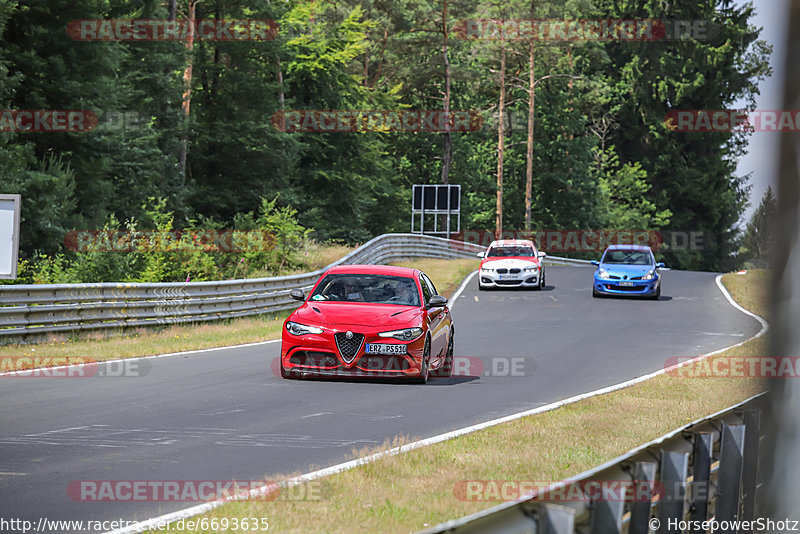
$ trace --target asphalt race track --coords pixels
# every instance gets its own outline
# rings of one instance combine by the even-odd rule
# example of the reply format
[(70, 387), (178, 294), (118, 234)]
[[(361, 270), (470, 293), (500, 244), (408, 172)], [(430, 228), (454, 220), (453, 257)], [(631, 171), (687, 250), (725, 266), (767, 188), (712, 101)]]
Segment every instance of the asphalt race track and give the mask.
[(659, 370), (672, 356), (695, 356), (745, 340), (759, 331), (759, 322), (732, 307), (717, 288), (714, 273), (664, 271), (661, 301), (591, 298), (592, 268), (547, 266), (547, 287), (542, 291), (478, 291), (473, 278), (453, 309), (458, 377), (431, 380), (427, 385), (333, 381), (286, 381), (275, 375), (270, 364), (279, 354), (279, 342), (146, 360), (144, 377), (45, 378), (1, 377), (0, 419), (0, 517), (26, 519), (36, 523), (39, 519), (142, 520), (198, 504), (190, 502), (79, 502), (66, 494), (71, 481), (91, 480), (252, 480), (276, 474), (301, 473), (352, 459), (352, 449), (376, 446), (397, 435), (423, 438), (542, 405)]

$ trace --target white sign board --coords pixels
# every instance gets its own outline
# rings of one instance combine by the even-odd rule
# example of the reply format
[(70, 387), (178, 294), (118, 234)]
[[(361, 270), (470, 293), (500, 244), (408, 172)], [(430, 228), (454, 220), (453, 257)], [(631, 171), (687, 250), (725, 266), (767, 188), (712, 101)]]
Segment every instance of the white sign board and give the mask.
[(17, 265), (19, 245), (19, 232), (21, 201), (21, 195), (6, 195), (0, 194), (0, 279), (15, 279), (17, 275)]

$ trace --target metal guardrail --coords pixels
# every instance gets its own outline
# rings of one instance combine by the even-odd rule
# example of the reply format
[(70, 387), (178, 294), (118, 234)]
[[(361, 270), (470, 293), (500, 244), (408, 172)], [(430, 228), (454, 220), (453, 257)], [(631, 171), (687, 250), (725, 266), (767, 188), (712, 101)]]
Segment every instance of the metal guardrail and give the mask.
[(9, 343), (35, 335), (207, 321), (276, 312), (296, 308), (297, 302), (289, 299), (291, 289), (309, 290), (327, 268), (342, 264), (377, 264), (414, 257), (447, 258), (473, 257), (485, 248), (474, 244), (417, 234), (384, 234), (369, 241), (343, 258), (320, 270), (303, 274), (254, 279), (177, 283), (112, 283), (17, 285), (0, 286), (0, 342)]
[[(495, 533), (596, 534), (668, 532), (703, 532), (702, 521), (717, 520), (717, 532), (737, 532), (730, 521), (753, 521), (763, 508), (759, 498), (762, 490), (759, 474), (759, 450), (764, 431), (761, 425), (761, 410), (768, 407), (767, 393), (763, 393), (725, 410), (692, 423), (596, 468), (525, 496), (523, 500), (510, 502), (425, 530), (421, 534), (455, 533), (460, 534)], [(619, 492), (605, 491), (621, 482), (628, 483), (633, 490), (618, 499)]]

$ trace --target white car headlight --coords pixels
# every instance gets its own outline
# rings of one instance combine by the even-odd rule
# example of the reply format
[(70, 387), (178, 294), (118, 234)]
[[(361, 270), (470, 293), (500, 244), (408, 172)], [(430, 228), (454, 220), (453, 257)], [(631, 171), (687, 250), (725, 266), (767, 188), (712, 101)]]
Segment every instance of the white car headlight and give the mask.
[(601, 268), (599, 269), (598, 270), (598, 277), (602, 279), (608, 279), (611, 277), (610, 276), (607, 271)]
[(539, 267), (535, 265), (527, 267), (524, 268), (525, 273), (526, 272), (534, 272), (538, 271)]
[(653, 270), (651, 271), (650, 271), (642, 277), (642, 280), (651, 280), (655, 279), (655, 271)]
[(495, 269), (491, 268), (483, 267), (482, 266), (480, 270), (483, 272), (490, 273), (495, 271)]
[(294, 335), (299, 336), (309, 334), (320, 334), (324, 331), (321, 328), (305, 325), (299, 323), (291, 322), (286, 323), (286, 330), (290, 333)]
[(379, 333), (379, 337), (393, 338), (404, 341), (409, 341), (414, 339), (418, 337), (423, 333), (422, 328), (415, 327), (417, 328), (410, 328)]

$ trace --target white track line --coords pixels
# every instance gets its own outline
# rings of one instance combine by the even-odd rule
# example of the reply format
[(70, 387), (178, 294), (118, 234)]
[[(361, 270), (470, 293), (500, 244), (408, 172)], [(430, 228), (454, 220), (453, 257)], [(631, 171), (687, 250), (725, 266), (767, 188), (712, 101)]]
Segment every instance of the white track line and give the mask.
[[(548, 411), (589, 398), (629, 387), (660, 375), (688, 363), (687, 361), (669, 368), (664, 368), (650, 374), (533, 409), (513, 414), (410, 443), (384, 451), (298, 476), (283, 482), (280, 486), (289, 487), (342, 472), (387, 457), (393, 456), (419, 448), (448, 440), (507, 422)], [(160, 525), (208, 512), (234, 499), (219, 499), (167, 514), (104, 534), (132, 534), (155, 528)], [(736, 303), (721, 283), (722, 275), (717, 275), (715, 282), (728, 301), (737, 309), (758, 320), (761, 325), (760, 331), (749, 339), (722, 349), (702, 355), (692, 361), (709, 357), (741, 345), (766, 333), (769, 327), (764, 319), (744, 309)], [(275, 491), (275, 484), (270, 484), (252, 490), (247, 494), (252, 497)], [(454, 301), (475, 273), (474, 271), (461, 285), (455, 294)]]
[(472, 279), (478, 272), (477, 270), (469, 274), (462, 282), (453, 294), (448, 301), (448, 307), (452, 310), (456, 303), (457, 299), (466, 288), (468, 284)]

